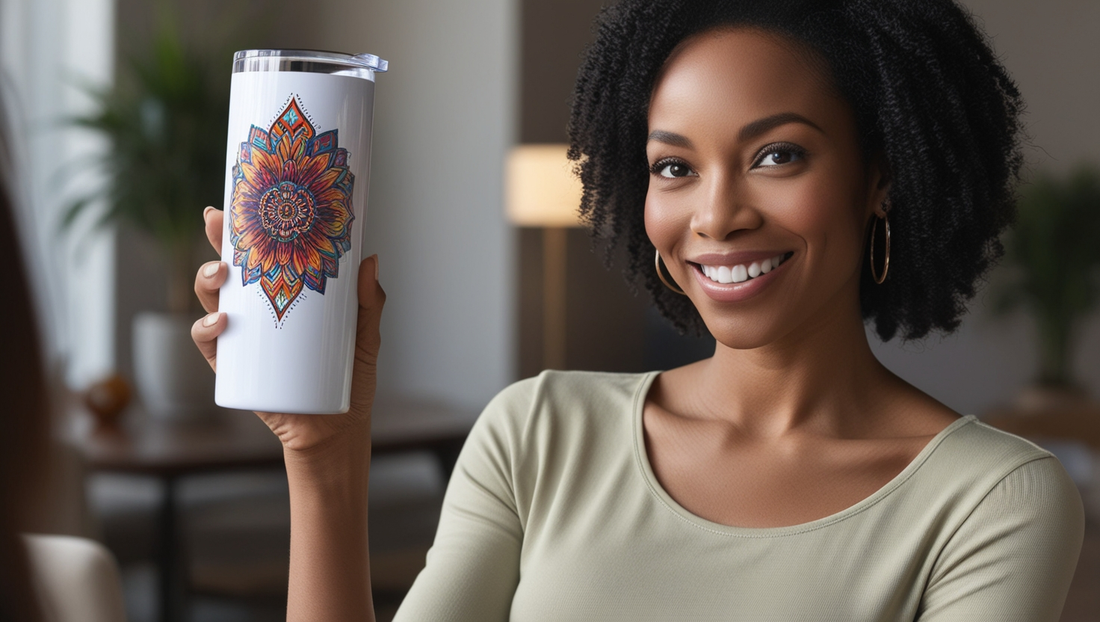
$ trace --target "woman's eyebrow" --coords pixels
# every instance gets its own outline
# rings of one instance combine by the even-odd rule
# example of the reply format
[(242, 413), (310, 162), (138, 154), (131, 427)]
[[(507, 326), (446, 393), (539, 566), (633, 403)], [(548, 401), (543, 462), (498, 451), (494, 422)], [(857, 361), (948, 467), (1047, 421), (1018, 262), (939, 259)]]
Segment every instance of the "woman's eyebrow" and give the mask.
[[(817, 125), (801, 115), (791, 112), (784, 112), (757, 120), (747, 124), (740, 130), (738, 137), (740, 141), (746, 141), (757, 137), (777, 127), (790, 123), (800, 123), (811, 127), (824, 134), (823, 130)], [(654, 130), (648, 136), (647, 141), (658, 141), (675, 147), (692, 148), (693, 144), (687, 137), (676, 133), (662, 130)]]
[(660, 130), (654, 130), (649, 135), (647, 141), (658, 141), (675, 147), (692, 148), (692, 142), (685, 136), (671, 132)]
[(747, 124), (741, 129), (738, 136), (739, 140), (744, 141), (753, 139), (777, 127), (790, 123), (801, 123), (809, 126), (824, 134), (824, 131), (818, 126), (808, 119), (796, 113), (790, 112), (784, 112), (757, 120)]

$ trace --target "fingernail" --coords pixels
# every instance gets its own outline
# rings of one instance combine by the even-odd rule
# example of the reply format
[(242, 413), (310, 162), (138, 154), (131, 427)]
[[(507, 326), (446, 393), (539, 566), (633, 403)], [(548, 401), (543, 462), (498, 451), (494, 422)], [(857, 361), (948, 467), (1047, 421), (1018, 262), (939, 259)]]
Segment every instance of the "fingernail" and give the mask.
[(204, 222), (207, 216), (210, 211), (216, 209), (212, 206), (208, 206), (204, 208), (203, 215)]
[(207, 315), (203, 320), (203, 326), (209, 327), (214, 325), (217, 321), (221, 312), (215, 312)]
[(219, 266), (219, 262), (212, 262), (203, 267), (203, 276), (208, 278), (213, 276), (217, 273)]
[(375, 268), (374, 274), (376, 282), (378, 281), (379, 277), (379, 265), (378, 254), (373, 255), (374, 260)]

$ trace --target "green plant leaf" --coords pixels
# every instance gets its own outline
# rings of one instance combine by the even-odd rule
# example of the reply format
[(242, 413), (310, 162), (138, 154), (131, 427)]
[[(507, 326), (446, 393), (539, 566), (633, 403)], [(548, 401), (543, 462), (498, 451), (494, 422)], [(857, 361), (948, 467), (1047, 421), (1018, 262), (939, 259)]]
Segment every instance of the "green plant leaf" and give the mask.
[(1038, 325), (1044, 356), (1042, 376), (1049, 381), (1071, 380), (1058, 375), (1068, 373), (1072, 347), (1071, 337), (1080, 319), (1092, 310), (1100, 299), (1100, 215), (1100, 173), (1092, 166), (1080, 166), (1063, 179), (1043, 172), (1021, 188), (1018, 203), (1018, 219), (1015, 227), (1006, 240), (1006, 265), (1015, 271), (1015, 278), (1002, 280), (995, 292), (995, 312), (1001, 312), (1020, 307), (1026, 308)]

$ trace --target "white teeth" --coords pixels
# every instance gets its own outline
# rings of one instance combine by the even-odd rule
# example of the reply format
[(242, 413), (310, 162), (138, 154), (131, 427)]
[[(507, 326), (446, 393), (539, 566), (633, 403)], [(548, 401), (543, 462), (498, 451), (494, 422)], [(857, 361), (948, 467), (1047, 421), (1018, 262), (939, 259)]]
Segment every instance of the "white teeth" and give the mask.
[(731, 275), (731, 269), (726, 266), (719, 266), (717, 272), (717, 281), (724, 284), (732, 283), (733, 279)]
[(724, 284), (740, 283), (767, 273), (776, 268), (783, 262), (785, 255), (779, 255), (768, 259), (755, 261), (748, 265), (722, 266), (715, 266), (701, 265), (700, 267), (704, 275), (716, 282)]

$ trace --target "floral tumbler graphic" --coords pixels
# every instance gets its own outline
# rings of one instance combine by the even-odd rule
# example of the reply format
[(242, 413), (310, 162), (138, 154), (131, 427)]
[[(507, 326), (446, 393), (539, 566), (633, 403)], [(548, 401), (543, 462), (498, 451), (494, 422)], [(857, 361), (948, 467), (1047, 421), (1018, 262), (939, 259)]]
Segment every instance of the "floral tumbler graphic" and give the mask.
[(242, 285), (247, 286), (258, 281), (274, 312), (277, 326), (302, 292), (304, 286), (323, 295), (327, 278), (337, 278), (340, 258), (351, 248), (353, 174), (348, 170), (346, 149), (339, 148), (335, 129), (319, 134), (303, 112), (296, 96), (291, 96), (289, 103), (268, 130), (252, 125), (247, 142), (241, 144), (234, 170), (230, 220), (230, 237), (233, 247), (233, 264), (242, 268)]

